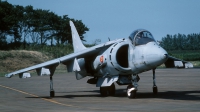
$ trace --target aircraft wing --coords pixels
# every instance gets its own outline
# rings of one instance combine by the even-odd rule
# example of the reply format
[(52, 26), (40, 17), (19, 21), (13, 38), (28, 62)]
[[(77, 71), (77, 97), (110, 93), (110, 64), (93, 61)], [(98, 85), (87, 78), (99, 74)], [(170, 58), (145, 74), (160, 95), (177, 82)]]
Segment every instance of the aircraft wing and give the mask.
[[(14, 75), (19, 74), (24, 74), (22, 73), (32, 70), (36, 69), (34, 70), (38, 71), (36, 70), (41, 70), (43, 68), (48, 68), (50, 71), (51, 72), (53, 72), (56, 70), (54, 69), (61, 63), (67, 65), (69, 61), (74, 61), (75, 58), (86, 58), (94, 55), (98, 53), (98, 52), (106, 47), (107, 47), (119, 41), (122, 41), (122, 39), (117, 39), (119, 40), (115, 40), (107, 42), (106, 43), (91, 47), (81, 51), (70, 54), (59, 58), (48, 61), (40, 64), (25, 68), (11, 73), (5, 75), (5, 77), (10, 78)], [(54, 71), (51, 71), (52, 70), (54, 70)]]
[(176, 67), (179, 68), (193, 68), (193, 64), (189, 62), (183, 60), (170, 56), (169, 56), (167, 61), (165, 63), (166, 68), (172, 68)]

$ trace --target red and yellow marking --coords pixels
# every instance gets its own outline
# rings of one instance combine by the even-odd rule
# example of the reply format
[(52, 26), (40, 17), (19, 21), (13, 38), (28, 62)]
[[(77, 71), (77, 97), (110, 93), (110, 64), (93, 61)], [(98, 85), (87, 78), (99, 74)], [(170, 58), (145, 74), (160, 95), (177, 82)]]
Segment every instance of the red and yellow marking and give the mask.
[(103, 54), (101, 57), (100, 55), (100, 62), (103, 63), (104, 59), (104, 58)]

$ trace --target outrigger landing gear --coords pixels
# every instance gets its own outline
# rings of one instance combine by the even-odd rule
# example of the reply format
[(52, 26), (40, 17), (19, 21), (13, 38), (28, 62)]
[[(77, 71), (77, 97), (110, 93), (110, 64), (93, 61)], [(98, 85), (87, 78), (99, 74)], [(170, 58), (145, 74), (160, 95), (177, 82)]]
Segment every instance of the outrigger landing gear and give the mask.
[(137, 74), (133, 74), (131, 75), (132, 81), (131, 79), (132, 84), (128, 85), (127, 88), (127, 97), (131, 99), (134, 98), (136, 98), (136, 94), (138, 85), (137, 83), (139, 80), (139, 78)]
[(50, 97), (54, 97), (55, 96), (55, 92), (53, 88), (53, 75), (57, 66), (59, 65), (57, 64), (54, 65), (46, 67), (49, 69), (50, 73)]
[(111, 86), (104, 87), (100, 87), (100, 92), (101, 96), (105, 97), (109, 95), (112, 96), (116, 95), (115, 94), (115, 86), (113, 82)]
[(156, 85), (156, 80), (155, 73), (155, 69), (152, 69), (153, 73), (153, 93), (156, 94), (158, 93), (158, 89)]
[(54, 89), (53, 88), (53, 79), (51, 75), (50, 77), (50, 97), (54, 97), (55, 95)]

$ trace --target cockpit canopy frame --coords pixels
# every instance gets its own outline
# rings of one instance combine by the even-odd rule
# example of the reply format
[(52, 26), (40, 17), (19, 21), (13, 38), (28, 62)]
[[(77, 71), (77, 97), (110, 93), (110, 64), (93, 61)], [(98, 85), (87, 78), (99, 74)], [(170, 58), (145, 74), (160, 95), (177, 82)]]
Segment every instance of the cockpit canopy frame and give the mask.
[(134, 46), (142, 45), (146, 44), (150, 42), (154, 42), (153, 41), (155, 42), (155, 40), (152, 34), (148, 31), (144, 29), (139, 29), (134, 31), (130, 34), (129, 38)]

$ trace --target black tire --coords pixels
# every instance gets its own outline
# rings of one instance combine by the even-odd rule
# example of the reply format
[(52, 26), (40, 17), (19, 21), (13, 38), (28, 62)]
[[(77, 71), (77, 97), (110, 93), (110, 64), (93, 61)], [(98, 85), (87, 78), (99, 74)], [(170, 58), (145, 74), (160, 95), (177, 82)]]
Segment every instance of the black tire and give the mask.
[(127, 97), (130, 99), (136, 98), (136, 90), (132, 90), (129, 96)]
[(153, 89), (153, 93), (156, 94), (158, 93), (158, 89), (157, 86), (154, 86)]
[(54, 91), (50, 91), (50, 97), (54, 97), (55, 96), (55, 92)]
[(131, 92), (127, 92), (130, 91), (128, 90), (134, 87), (132, 85), (128, 85), (126, 93), (127, 93), (127, 97), (130, 99), (136, 98), (136, 90), (132, 90)]
[(100, 87), (100, 92), (101, 96), (106, 97), (107, 95), (108, 90), (107, 87)]
[(110, 96), (114, 96), (115, 94), (115, 84), (113, 83), (112, 85), (108, 87), (108, 91)]

